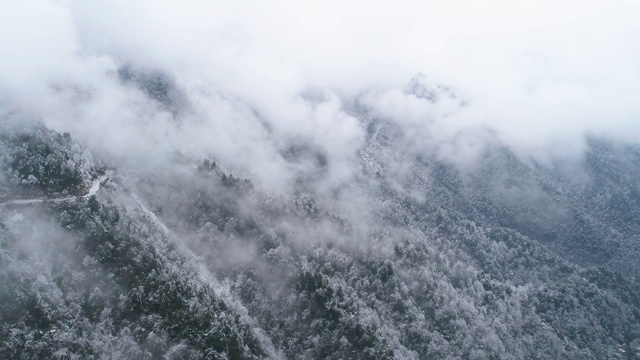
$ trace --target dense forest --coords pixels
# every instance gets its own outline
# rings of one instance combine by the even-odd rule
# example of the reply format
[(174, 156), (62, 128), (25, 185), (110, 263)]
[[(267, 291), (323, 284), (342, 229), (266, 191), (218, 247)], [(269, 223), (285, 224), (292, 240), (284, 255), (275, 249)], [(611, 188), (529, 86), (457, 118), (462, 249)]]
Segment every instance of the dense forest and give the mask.
[[(640, 351), (640, 146), (587, 135), (580, 160), (547, 165), (522, 156), (495, 137), (470, 166), (465, 167), (411, 148), (411, 130), (377, 114), (357, 98), (348, 109), (367, 135), (354, 160), (355, 176), (326, 192), (322, 185), (331, 181), (332, 158), (320, 147), (298, 141), (282, 144), (280, 155), (285, 163), (302, 168), (289, 192), (269, 191), (218, 159), (215, 153), (194, 157), (177, 152), (161, 166), (120, 166), (114, 159), (74, 139), (72, 134), (55, 132), (39, 120), (7, 114), (0, 121), (0, 353), (7, 359), (454, 359), (639, 359)], [(139, 73), (124, 67), (118, 73), (122, 86), (137, 88), (166, 112), (178, 117), (188, 100), (162, 73)], [(447, 86), (430, 87), (415, 81), (404, 91), (425, 101), (437, 102), (440, 97), (456, 98)]]

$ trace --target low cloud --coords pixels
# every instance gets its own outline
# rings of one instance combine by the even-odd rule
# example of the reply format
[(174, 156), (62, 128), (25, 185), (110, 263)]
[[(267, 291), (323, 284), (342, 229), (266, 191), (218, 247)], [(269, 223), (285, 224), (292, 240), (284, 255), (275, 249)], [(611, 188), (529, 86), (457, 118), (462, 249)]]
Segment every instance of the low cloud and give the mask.
[[(640, 131), (640, 106), (635, 95), (640, 92), (640, 46), (632, 41), (640, 32), (636, 17), (640, 6), (630, 2), (588, 3), (528, 1), (515, 4), (504, 1), (402, 1), (393, 3), (349, 1), (285, 0), (266, 3), (247, 0), (231, 4), (194, 0), (178, 3), (170, 1), (2, 1), (0, 5), (0, 93), (2, 103), (42, 117), (46, 123), (60, 131), (69, 131), (121, 162), (139, 163), (161, 162), (178, 152), (197, 158), (213, 154), (235, 171), (251, 177), (260, 185), (285, 192), (302, 172), (316, 171), (307, 164), (290, 162), (283, 153), (303, 141), (326, 159), (328, 187), (334, 187), (352, 178), (359, 171), (354, 161), (366, 137), (362, 117), (346, 110), (354, 101), (367, 107), (369, 115), (385, 117), (412, 131), (410, 147), (461, 164), (470, 163), (489, 139), (498, 138), (522, 154), (547, 161), (555, 156), (573, 156), (582, 150), (586, 132), (632, 141)], [(118, 72), (125, 66), (140, 72), (159, 72), (166, 75), (186, 100), (180, 112), (169, 111), (137, 86), (124, 82)], [(442, 84), (452, 91), (434, 101), (406, 91), (406, 84), (418, 73), (425, 73), (428, 86)]]

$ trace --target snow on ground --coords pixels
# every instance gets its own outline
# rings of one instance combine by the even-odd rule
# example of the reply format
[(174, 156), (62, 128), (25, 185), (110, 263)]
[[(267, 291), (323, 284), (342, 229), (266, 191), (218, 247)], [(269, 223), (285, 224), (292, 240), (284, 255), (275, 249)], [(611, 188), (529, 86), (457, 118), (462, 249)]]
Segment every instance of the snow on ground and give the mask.
[(108, 173), (94, 180), (91, 187), (89, 191), (86, 195), (82, 196), (85, 198), (95, 195), (96, 195), (99, 190), (101, 185), (108, 179), (110, 174)]
[[(71, 197), (57, 198), (46, 198), (28, 199), (12, 200), (0, 203), (0, 206), (17, 205), (27, 205), (36, 203), (49, 202), (59, 202), (76, 199), (72, 195)], [(94, 180), (90, 189), (88, 193), (82, 196), (82, 198), (87, 198), (96, 195), (99, 190), (101, 186), (109, 177), (111, 173), (108, 173)]]

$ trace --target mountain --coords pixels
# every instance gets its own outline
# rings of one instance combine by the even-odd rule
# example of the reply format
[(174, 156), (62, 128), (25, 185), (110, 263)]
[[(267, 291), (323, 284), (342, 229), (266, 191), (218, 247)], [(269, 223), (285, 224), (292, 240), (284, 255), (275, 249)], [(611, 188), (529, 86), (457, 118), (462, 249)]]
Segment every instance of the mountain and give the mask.
[[(158, 163), (145, 163), (133, 154), (128, 164), (92, 143), (75, 140), (74, 133), (60, 133), (37, 118), (6, 112), (0, 122), (0, 352), (7, 359), (562, 359), (640, 359), (640, 146), (587, 135), (581, 157), (545, 164), (519, 153), (486, 128), (472, 132), (483, 143), (468, 165), (419, 146), (431, 138), (407, 124), (376, 112), (363, 96), (342, 102), (365, 136), (346, 165), (327, 147), (305, 138), (277, 138), (275, 129), (264, 130), (279, 147), (278, 161), (292, 171), (292, 186), (285, 191), (272, 189), (211, 153), (198, 157), (178, 149)], [(117, 74), (120, 86), (138, 91), (174, 120), (191, 111), (192, 101), (167, 75), (124, 67)], [(448, 101), (467, 106), (453, 90), (417, 77), (402, 92), (414, 100), (435, 104)], [(352, 176), (336, 176), (346, 167)]]

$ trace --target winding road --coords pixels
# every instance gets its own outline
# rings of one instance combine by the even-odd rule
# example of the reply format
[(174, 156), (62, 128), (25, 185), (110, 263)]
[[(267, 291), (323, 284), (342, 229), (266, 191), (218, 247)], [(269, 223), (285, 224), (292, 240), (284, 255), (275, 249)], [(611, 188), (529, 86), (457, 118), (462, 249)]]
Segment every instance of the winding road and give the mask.
[(49, 202), (59, 202), (71, 200), (79, 198), (87, 198), (91, 196), (96, 195), (99, 190), (101, 186), (109, 177), (110, 173), (108, 173), (94, 180), (87, 194), (80, 196), (73, 196), (61, 198), (50, 198), (28, 199), (13, 200), (0, 203), (0, 207), (10, 205), (26, 205), (38, 203)]

